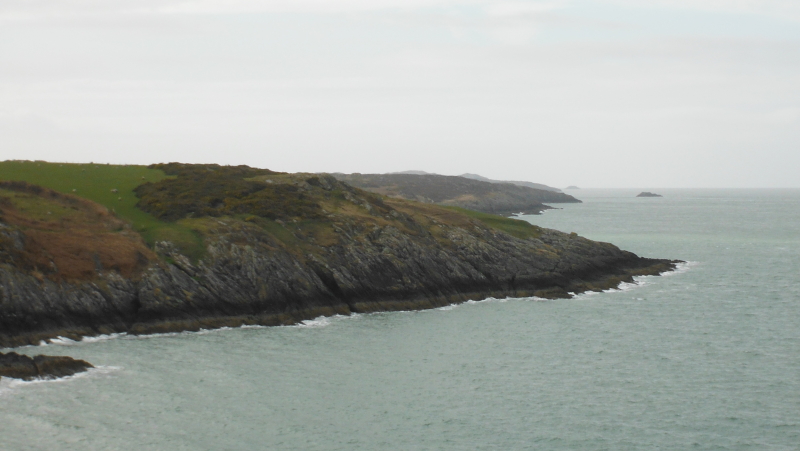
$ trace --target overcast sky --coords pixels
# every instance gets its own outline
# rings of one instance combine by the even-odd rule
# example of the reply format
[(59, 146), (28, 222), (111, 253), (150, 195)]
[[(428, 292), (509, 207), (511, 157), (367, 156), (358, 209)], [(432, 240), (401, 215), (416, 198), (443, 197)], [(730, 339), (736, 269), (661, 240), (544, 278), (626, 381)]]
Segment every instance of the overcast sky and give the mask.
[(147, 164), (168, 161), (241, 164), (293, 172), (385, 172), (415, 169), (445, 174), (476, 173), (493, 178), (534, 181), (560, 187), (573, 184), (585, 187), (800, 187), (800, 0), (571, 0), (496, 2), (460, 0), (115, 0), (1, 0), (0, 5), (0, 158)]

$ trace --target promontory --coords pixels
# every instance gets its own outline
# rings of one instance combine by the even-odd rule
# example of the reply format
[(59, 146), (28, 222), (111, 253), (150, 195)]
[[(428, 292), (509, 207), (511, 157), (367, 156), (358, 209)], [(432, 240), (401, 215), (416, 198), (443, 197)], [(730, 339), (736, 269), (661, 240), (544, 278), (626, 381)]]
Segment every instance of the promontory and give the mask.
[(18, 346), (62, 336), (71, 338), (119, 332), (139, 334), (252, 324), (267, 325), (289, 324), (323, 315), (432, 308), (479, 298), (512, 296), (569, 297), (571, 293), (612, 288), (636, 275), (654, 275), (674, 268), (674, 261), (643, 258), (609, 244), (586, 239), (574, 234), (541, 228), (524, 221), (453, 207), (446, 207), (390, 197), (361, 190), (326, 174), (282, 173), (242, 166), (170, 164), (135, 166), (8, 161), (0, 165), (0, 347)]

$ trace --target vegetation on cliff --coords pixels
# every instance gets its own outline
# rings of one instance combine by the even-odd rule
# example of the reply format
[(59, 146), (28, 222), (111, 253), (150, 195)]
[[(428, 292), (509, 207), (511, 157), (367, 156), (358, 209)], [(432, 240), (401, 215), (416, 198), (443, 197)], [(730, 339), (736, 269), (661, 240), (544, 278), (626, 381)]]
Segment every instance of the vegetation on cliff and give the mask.
[[(186, 217), (215, 217), (248, 214), (270, 219), (303, 218), (322, 218), (321, 209), (315, 198), (300, 184), (283, 182), (288, 181), (286, 175), (263, 169), (252, 168), (245, 166), (189, 165), (170, 163), (149, 166), (175, 177), (138, 186), (134, 191), (141, 200), (136, 206), (162, 220), (174, 221)], [(319, 183), (316, 177), (307, 177), (304, 182), (310, 184)]]
[(77, 196), (97, 203), (107, 208), (111, 214), (128, 223), (135, 232), (151, 247), (158, 241), (171, 241), (194, 258), (200, 257), (204, 249), (201, 239), (195, 232), (179, 223), (162, 221), (136, 206), (139, 201), (134, 192), (135, 188), (144, 183), (159, 181), (169, 177), (161, 170), (139, 165), (113, 165), (89, 163), (82, 164), (12, 160), (0, 162), (0, 180), (11, 181), (22, 181), (48, 188), (61, 193)]
[(20, 181), (0, 181), (0, 263), (6, 263), (28, 272), (39, 279), (46, 277), (58, 281), (83, 280), (94, 279), (99, 271), (112, 270), (127, 278), (137, 277), (156, 257), (137, 233), (133, 232), (126, 222), (113, 215), (103, 206), (82, 198)]

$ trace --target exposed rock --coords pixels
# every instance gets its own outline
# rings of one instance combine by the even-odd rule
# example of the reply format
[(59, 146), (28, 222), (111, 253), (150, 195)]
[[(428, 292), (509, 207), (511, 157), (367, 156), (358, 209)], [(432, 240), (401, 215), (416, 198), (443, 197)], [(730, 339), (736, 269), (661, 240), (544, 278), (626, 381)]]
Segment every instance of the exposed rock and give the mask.
[[(15, 346), (61, 336), (77, 339), (82, 336), (124, 332), (137, 334), (256, 324), (268, 325), (289, 324), (323, 315), (432, 308), (479, 298), (514, 296), (569, 297), (568, 292), (608, 289), (639, 274), (657, 274), (675, 267), (671, 261), (641, 258), (607, 243), (598, 243), (576, 236), (545, 229), (535, 238), (521, 239), (472, 221), (461, 227), (439, 221), (432, 225), (436, 236), (417, 224), (415, 235), (392, 225), (375, 227), (343, 222), (339, 226), (341, 242), (330, 247), (316, 246), (300, 255), (254, 224), (232, 221), (217, 225), (208, 241), (208, 256), (194, 263), (164, 242), (157, 248), (171, 263), (154, 264), (137, 280), (127, 279), (114, 272), (102, 272), (96, 280), (81, 282), (58, 282), (25, 273), (8, 265), (0, 265), (0, 346)], [(398, 209), (401, 218), (409, 213)]]
[(664, 196), (654, 193), (645, 191), (638, 194), (636, 197), (662, 197)]
[(70, 376), (94, 367), (85, 361), (63, 356), (49, 356), (39, 355), (32, 358), (28, 356), (11, 352), (6, 354), (0, 353), (0, 378), (7, 377), (28, 380), (39, 378), (57, 378)]

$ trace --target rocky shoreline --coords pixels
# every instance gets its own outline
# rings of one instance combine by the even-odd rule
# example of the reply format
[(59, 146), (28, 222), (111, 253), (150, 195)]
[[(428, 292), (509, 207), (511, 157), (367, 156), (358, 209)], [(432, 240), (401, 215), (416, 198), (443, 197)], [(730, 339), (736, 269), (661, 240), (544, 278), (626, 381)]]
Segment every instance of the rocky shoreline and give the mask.
[[(354, 243), (331, 250), (329, 258), (301, 258), (285, 251), (261, 249), (261, 253), (249, 244), (235, 244), (237, 231), (231, 231), (211, 247), (213, 258), (195, 264), (165, 242), (157, 250), (174, 263), (152, 265), (139, 280), (126, 279), (113, 272), (101, 273), (95, 281), (76, 283), (42, 280), (7, 267), (0, 267), (0, 347), (13, 347), (40, 343), (59, 336), (77, 340), (82, 337), (116, 333), (147, 334), (254, 325), (289, 325), (320, 316), (387, 311), (428, 309), (490, 297), (528, 297), (563, 298), (588, 290), (604, 290), (632, 280), (635, 275), (657, 275), (675, 268), (676, 261), (641, 258), (607, 243), (600, 243), (550, 230), (544, 240), (561, 239), (578, 247), (560, 258), (530, 251), (536, 244), (499, 233), (497, 245), (480, 248), (478, 240), (452, 254), (436, 248), (428, 249), (403, 241), (390, 230), (377, 233), (374, 243)], [(472, 235), (465, 232), (462, 241), (468, 241)]]

